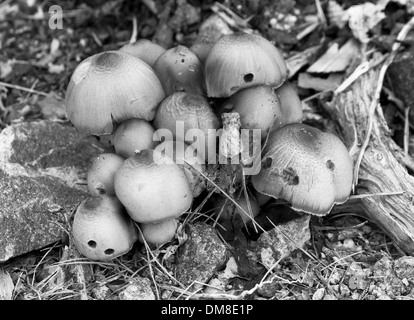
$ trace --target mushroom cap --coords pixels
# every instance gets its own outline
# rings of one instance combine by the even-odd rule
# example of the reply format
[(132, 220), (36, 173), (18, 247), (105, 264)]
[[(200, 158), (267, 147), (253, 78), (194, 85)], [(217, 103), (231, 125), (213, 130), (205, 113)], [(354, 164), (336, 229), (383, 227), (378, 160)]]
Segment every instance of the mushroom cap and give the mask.
[(75, 245), (79, 252), (86, 257), (92, 260), (106, 261), (122, 255), (128, 252), (132, 247), (138, 236), (137, 231), (132, 221), (125, 211), (122, 205), (116, 197), (104, 195), (94, 196), (85, 199), (79, 206), (75, 214), (72, 226), (72, 233)]
[(198, 38), (196, 42), (192, 44), (189, 48), (191, 50), (196, 54), (202, 65), (205, 65), (205, 62), (208, 55), (214, 45), (214, 41), (213, 43), (208, 37), (202, 36), (202, 37)]
[[(226, 197), (220, 197), (216, 204), (214, 211), (217, 216), (219, 216), (219, 220), (227, 220), (231, 219), (232, 215), (236, 213), (239, 214), (244, 223), (247, 223), (257, 216), (260, 212), (260, 207), (257, 201), (253, 197), (249, 197), (248, 201), (247, 200), (243, 193), (239, 198), (233, 200), (244, 210), (242, 210)], [(248, 203), (249, 201), (251, 211), (249, 208)]]
[(154, 64), (153, 68), (161, 82), (166, 95), (169, 95), (176, 91), (185, 91), (190, 93), (205, 94), (205, 88), (203, 67), (195, 52), (182, 45), (179, 45), (167, 50), (165, 53), (161, 54)]
[(153, 42), (147, 39), (140, 39), (133, 43), (129, 43), (120, 48), (119, 51), (127, 53), (132, 55), (140, 59), (145, 62), (152, 67), (160, 55), (164, 53), (166, 49), (160, 45)]
[[(209, 150), (211, 150), (211, 156), (216, 156), (216, 142), (217, 134), (216, 130), (220, 128), (220, 122), (207, 100), (202, 96), (198, 94), (192, 94), (185, 92), (175, 92), (167, 97), (160, 103), (153, 122), (156, 129), (168, 129), (172, 134), (174, 139), (187, 142), (189, 144), (193, 144), (193, 138), (197, 136), (197, 141), (200, 146), (199, 150), (200, 154), (204, 159), (208, 160)], [(178, 126), (183, 125), (183, 130)], [(202, 140), (205, 144), (203, 149)]]
[(240, 90), (223, 103), (219, 110), (219, 113), (226, 112), (236, 112), (240, 114), (241, 129), (261, 129), (261, 140), (266, 139), (269, 129), (284, 121), (283, 117), (284, 117), (278, 95), (275, 92), (270, 86), (264, 85), (260, 85)]
[(177, 219), (169, 219), (158, 223), (146, 223), (140, 224), (140, 228), (142, 233), (138, 235), (138, 241), (144, 243), (143, 237), (147, 243), (152, 247), (158, 247), (170, 241), (174, 238), (177, 228), (178, 224)]
[(334, 135), (309, 126), (304, 124), (297, 123), (287, 125), (271, 133), (262, 155), (261, 168), (260, 173), (252, 177), (252, 183), (255, 189), (261, 193), (277, 198), (283, 199), (290, 202), (293, 209), (316, 215), (324, 215), (330, 212), (333, 206), (344, 202), (348, 199), (352, 189), (353, 171), (353, 162), (346, 147), (340, 139)]
[(261, 84), (265, 84), (276, 87), (280, 86), (285, 80), (288, 74), (287, 67), (281, 52), (267, 40), (260, 36), (255, 34), (235, 33), (236, 34), (226, 35), (219, 39), (215, 44), (208, 55), (205, 64), (205, 70), (207, 93), (209, 97), (229, 97), (241, 89)]
[(281, 122), (275, 125), (271, 130), (275, 130), (287, 124), (294, 123), (300, 123), (303, 119), (303, 112), (301, 102), (299, 97), (293, 85), (289, 81), (285, 81), (282, 86), (275, 89), (275, 91), (279, 98), (280, 102), (281, 111), (283, 115)]
[(93, 157), (89, 160), (87, 174), (87, 181), (88, 189), (91, 195), (97, 195), (106, 194), (114, 196), (115, 195), (114, 184), (114, 177), (116, 172), (124, 162), (124, 158), (119, 155), (111, 153), (104, 153)]
[(165, 95), (160, 81), (149, 65), (141, 60), (129, 54), (118, 51), (109, 51), (93, 55), (80, 63), (73, 73), (66, 92), (65, 101), (68, 118), (80, 132), (98, 135), (113, 133), (113, 121), (118, 123), (131, 118), (141, 118), (148, 121), (153, 119), (156, 108)]
[(201, 155), (197, 153), (196, 149), (182, 141), (170, 141), (166, 140), (159, 144), (155, 149), (155, 150), (167, 155), (182, 169), (187, 179), (194, 198), (200, 195), (205, 188), (205, 184), (203, 176), (199, 173), (205, 173), (206, 169), (205, 160)]
[(133, 156), (136, 150), (153, 149), (159, 144), (158, 137), (153, 126), (148, 121), (141, 119), (128, 119), (120, 124), (116, 129), (113, 135), (113, 140), (115, 152), (125, 158)]
[(115, 175), (114, 183), (116, 195), (127, 210), (132, 219), (141, 223), (153, 223), (177, 217), (189, 209), (192, 203), (193, 196), (186, 177), (184, 173), (173, 161), (170, 157), (154, 150), (147, 149), (141, 151), (126, 159)]

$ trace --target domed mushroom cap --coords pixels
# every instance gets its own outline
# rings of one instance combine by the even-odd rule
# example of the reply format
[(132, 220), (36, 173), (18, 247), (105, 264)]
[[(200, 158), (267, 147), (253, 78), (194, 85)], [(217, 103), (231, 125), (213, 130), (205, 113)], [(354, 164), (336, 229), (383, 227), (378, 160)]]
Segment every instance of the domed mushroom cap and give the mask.
[(115, 195), (114, 186), (114, 177), (116, 172), (124, 162), (124, 158), (119, 155), (111, 153), (104, 153), (99, 155), (92, 157), (89, 161), (87, 173), (87, 183), (89, 192), (93, 195), (100, 195), (102, 194)]
[(170, 241), (174, 238), (177, 228), (178, 224), (177, 219), (170, 219), (157, 223), (150, 223), (140, 224), (140, 228), (143, 235), (139, 234), (138, 239), (141, 243), (144, 243), (143, 237), (147, 243), (152, 247), (157, 247), (162, 245)]
[(281, 85), (287, 77), (287, 67), (283, 57), (279, 50), (267, 40), (260, 36), (255, 34), (235, 33), (236, 34), (226, 35), (216, 42), (207, 57), (205, 65), (205, 70), (207, 93), (209, 97), (229, 97), (241, 89), (261, 84), (265, 84), (276, 87)]
[(198, 154), (196, 149), (182, 141), (170, 141), (166, 140), (159, 144), (155, 149), (157, 151), (167, 155), (168, 156), (173, 159), (176, 164), (182, 169), (187, 179), (194, 198), (199, 196), (205, 188), (205, 184), (204, 179), (201, 173), (205, 173), (206, 169), (205, 161), (203, 157), (199, 154)]
[(200, 61), (203, 66), (209, 53), (214, 45), (214, 41), (213, 43), (208, 37), (201, 36), (197, 41), (191, 45), (189, 49), (196, 53), (196, 54)]
[(138, 236), (137, 231), (132, 221), (117, 198), (105, 195), (91, 197), (83, 201), (79, 206), (75, 214), (72, 229), (75, 246), (81, 254), (90, 259), (95, 260), (106, 261), (122, 255), (128, 252), (132, 247)]
[(165, 95), (161, 83), (149, 65), (132, 55), (118, 51), (108, 51), (91, 56), (79, 64), (72, 76), (66, 92), (65, 102), (68, 118), (79, 131), (96, 135), (109, 134), (113, 132), (113, 121), (118, 123), (131, 118), (141, 118), (148, 121), (153, 119), (156, 108)]
[(136, 150), (153, 149), (159, 144), (158, 137), (152, 125), (148, 121), (141, 119), (128, 119), (120, 124), (116, 129), (114, 133), (113, 143), (114, 143), (115, 152), (125, 158), (133, 156)]
[(161, 82), (167, 96), (176, 91), (185, 91), (190, 93), (205, 94), (205, 88), (203, 67), (195, 52), (182, 45), (179, 45), (168, 50), (157, 59), (153, 66), (154, 70)]
[(345, 146), (339, 138), (332, 134), (323, 132), (317, 129), (304, 124), (290, 124), (271, 133), (267, 144), (263, 152), (260, 173), (252, 177), (252, 183), (255, 189), (263, 194), (289, 201), (293, 209), (316, 215), (324, 215), (330, 212), (334, 204), (344, 203), (348, 199), (351, 192), (353, 175), (353, 163)]
[(190, 208), (193, 197), (188, 183), (184, 173), (173, 161), (170, 157), (164, 155), (157, 151), (147, 149), (139, 152), (127, 159), (115, 175), (114, 183), (116, 195), (127, 210), (132, 219), (141, 223), (153, 223), (177, 217), (182, 214)]
[(279, 97), (281, 109), (283, 116), (280, 123), (276, 123), (276, 127), (275, 125), (271, 130), (275, 130), (287, 124), (294, 123), (300, 123), (303, 119), (303, 112), (301, 102), (299, 97), (294, 87), (289, 81), (285, 81), (282, 86), (279, 87), (274, 90), (278, 97)]
[(209, 150), (213, 151), (209, 154), (215, 158), (216, 131), (220, 126), (220, 122), (206, 99), (202, 96), (198, 94), (192, 94), (185, 92), (176, 92), (171, 95), (167, 96), (160, 104), (157, 110), (154, 120), (154, 125), (156, 129), (168, 129), (176, 140), (184, 141), (191, 145), (194, 137), (198, 137), (196, 141), (202, 150), (198, 150), (203, 158), (208, 160)]
[(147, 39), (140, 39), (134, 43), (129, 43), (120, 48), (119, 51), (127, 53), (132, 55), (140, 59), (145, 62), (152, 67), (157, 59), (162, 54), (167, 50), (161, 46)]

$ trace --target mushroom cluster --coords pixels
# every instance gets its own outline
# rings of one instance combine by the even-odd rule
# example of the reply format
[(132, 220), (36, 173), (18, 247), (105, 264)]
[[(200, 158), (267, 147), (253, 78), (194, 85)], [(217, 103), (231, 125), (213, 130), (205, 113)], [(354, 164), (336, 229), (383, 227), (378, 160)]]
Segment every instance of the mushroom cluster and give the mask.
[(235, 33), (223, 36), (214, 43), (204, 39), (189, 48), (182, 45), (166, 49), (144, 38), (117, 50), (98, 53), (81, 62), (72, 75), (66, 93), (65, 101), (68, 118), (80, 132), (96, 135), (112, 135), (113, 151), (91, 158), (87, 173), (87, 183), (90, 197), (82, 202), (75, 213), (72, 231), (76, 247), (85, 256), (91, 259), (105, 261), (127, 253), (136, 241), (146, 242), (151, 246), (160, 246), (172, 240), (175, 235), (180, 216), (190, 210), (194, 199), (204, 191), (207, 185), (204, 175), (208, 166), (216, 163), (220, 156), (220, 141), (228, 127), (222, 124), (229, 115), (237, 115), (239, 122), (232, 132), (260, 130), (259, 149), (264, 151), (252, 165), (261, 167), (258, 174), (246, 179), (253, 186), (251, 199), (241, 198), (236, 201), (238, 211), (228, 207), (228, 201), (219, 204), (221, 215), (225, 218), (237, 211), (246, 223), (260, 212), (260, 205), (271, 197), (284, 199), (291, 202), (293, 208), (312, 214), (325, 214), (337, 203), (345, 202), (350, 193), (352, 180), (352, 162), (345, 147), (339, 138), (300, 123), (303, 116), (300, 100), (292, 84), (287, 81), (288, 71), (282, 53), (271, 42), (256, 34)]

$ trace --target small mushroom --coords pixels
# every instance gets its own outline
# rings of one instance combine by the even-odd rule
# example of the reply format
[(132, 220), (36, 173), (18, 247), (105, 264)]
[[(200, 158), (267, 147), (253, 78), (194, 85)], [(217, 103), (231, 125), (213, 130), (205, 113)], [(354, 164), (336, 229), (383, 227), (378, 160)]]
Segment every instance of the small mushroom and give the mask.
[(328, 214), (334, 205), (346, 202), (351, 192), (353, 177), (353, 163), (345, 146), (341, 140), (333, 134), (325, 132), (301, 123), (287, 125), (271, 133), (266, 146), (262, 154), (261, 169), (259, 174), (252, 176), (252, 183), (255, 189), (261, 193), (277, 198), (283, 199), (290, 202), (293, 209), (320, 216)]
[(104, 195), (89, 197), (80, 204), (76, 211), (72, 226), (72, 233), (75, 245), (79, 252), (86, 257), (92, 260), (107, 261), (127, 253), (132, 247), (138, 237), (136, 229), (132, 221), (125, 211), (122, 205), (116, 197)]
[(79, 64), (72, 75), (70, 82), (66, 91), (65, 101), (68, 118), (80, 132), (98, 135), (111, 134), (114, 128), (113, 122), (119, 123), (131, 118), (139, 118), (149, 121), (153, 119), (156, 108), (165, 95), (160, 81), (149, 65), (138, 58), (126, 53), (118, 51), (108, 51), (96, 54), (86, 59)]
[(201, 63), (197, 56), (193, 51), (182, 45), (179, 45), (168, 50), (157, 59), (153, 66), (154, 70), (161, 82), (167, 96), (176, 91), (185, 91), (190, 93), (205, 94), (205, 88), (203, 68)]
[[(253, 197), (249, 197), (248, 201), (243, 193), (239, 198), (233, 200), (238, 204), (236, 206), (232, 201), (225, 197), (221, 197), (216, 201), (214, 212), (218, 216), (220, 221), (225, 220), (229, 220), (235, 214), (239, 214), (244, 223), (247, 223), (256, 217), (260, 212), (260, 207), (257, 201)], [(250, 209), (248, 208), (250, 204)]]
[(144, 223), (140, 224), (140, 228), (143, 235), (139, 234), (138, 239), (141, 243), (145, 243), (143, 239), (148, 243), (150, 247), (158, 247), (170, 241), (174, 238), (177, 228), (178, 224), (177, 219), (170, 219), (157, 223)]
[(104, 153), (99, 155), (92, 157), (89, 161), (87, 173), (87, 181), (88, 189), (91, 195), (97, 195), (106, 194), (114, 196), (115, 195), (114, 186), (114, 178), (116, 171), (120, 168), (124, 161), (123, 157), (119, 155), (111, 153)]
[(194, 146), (207, 163), (215, 163), (216, 149), (217, 130), (220, 126), (220, 122), (216, 115), (205, 98), (198, 94), (192, 94), (185, 92), (176, 92), (171, 95), (167, 96), (160, 104), (157, 110), (154, 120), (154, 127), (157, 129), (166, 129), (170, 131), (174, 139), (186, 142)]
[(174, 160), (174, 161), (183, 171), (187, 179), (194, 198), (199, 196), (205, 188), (205, 182), (203, 176), (200, 174), (206, 172), (206, 167), (204, 159), (201, 155), (197, 153), (196, 149), (182, 141), (170, 141), (166, 140), (159, 144), (155, 149), (155, 150), (167, 155)]
[(128, 119), (120, 124), (115, 130), (113, 139), (114, 143), (115, 152), (125, 158), (133, 156), (136, 150), (150, 149), (154, 149), (158, 145), (159, 141), (158, 137), (153, 127), (148, 121), (141, 119)]
[(231, 112), (239, 112), (242, 129), (260, 129), (262, 141), (267, 137), (269, 130), (273, 131), (287, 124), (292, 123), (301, 122), (303, 115), (300, 99), (291, 84), (285, 82), (282, 86), (276, 89), (266, 85), (260, 85), (244, 89), (237, 92), (224, 102), (219, 108), (218, 113)]
[(205, 64), (205, 70), (207, 94), (210, 97), (229, 97), (238, 91), (245, 88), (262, 84), (266, 84), (275, 87), (279, 87), (287, 79), (287, 67), (281, 52), (267, 40), (260, 36), (255, 34), (248, 34), (239, 32), (221, 37), (215, 44), (208, 55)]
[(198, 38), (196, 42), (191, 45), (189, 49), (196, 53), (196, 54), (200, 61), (203, 66), (209, 53), (214, 45), (214, 41), (213, 43), (208, 37), (203, 36), (199, 38)]
[(278, 97), (279, 97), (281, 110), (283, 116), (281, 119), (280, 123), (276, 123), (276, 124), (271, 130), (275, 130), (287, 124), (294, 123), (300, 123), (303, 119), (303, 112), (301, 102), (299, 97), (293, 85), (289, 81), (285, 81), (282, 86), (275, 89), (274, 90)]
[(145, 62), (150, 66), (153, 67), (154, 64), (158, 57), (166, 51), (162, 46), (151, 41), (147, 39), (140, 39), (133, 43), (129, 43), (120, 48), (119, 51), (127, 53), (132, 55), (140, 59)]
[(147, 149), (137, 152), (131, 157), (125, 160), (123, 165), (118, 170), (114, 179), (115, 192), (117, 197), (125, 207), (133, 220), (142, 223), (154, 223), (169, 219), (178, 217), (189, 209), (192, 203), (193, 197), (186, 177), (184, 173), (173, 161), (170, 157), (154, 150)]

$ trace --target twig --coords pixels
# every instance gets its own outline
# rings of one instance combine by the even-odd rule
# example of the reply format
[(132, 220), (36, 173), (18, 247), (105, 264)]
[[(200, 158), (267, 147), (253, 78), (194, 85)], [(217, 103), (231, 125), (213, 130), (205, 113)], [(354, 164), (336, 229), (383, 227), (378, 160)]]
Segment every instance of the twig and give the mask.
[(3, 82), (0, 82), (0, 86), (2, 86), (8, 88), (14, 89), (26, 92), (43, 96), (48, 96), (48, 94), (44, 92), (43, 92), (28, 88), (17, 85), (14, 85)]
[(410, 129), (410, 119), (409, 121), (410, 108), (408, 105), (405, 109), (405, 113), (404, 132), (404, 153), (407, 157), (409, 154), (409, 147)]
[(406, 193), (403, 191), (398, 191), (394, 192), (389, 192), (381, 193), (369, 194), (365, 194), (351, 195), (349, 198), (349, 200), (357, 199), (361, 199), (369, 197), (382, 196), (403, 195), (402, 194)]
[(130, 42), (130, 44), (132, 44), (136, 42), (137, 40), (138, 31), (137, 20), (136, 16), (134, 16), (132, 21), (133, 23), (133, 28), (131, 37)]
[(398, 51), (401, 46), (401, 41), (404, 40), (408, 33), (414, 25), (414, 18), (413, 16), (405, 26), (401, 30), (397, 37), (397, 41), (393, 44), (392, 51), (385, 60), (385, 61), (379, 73), (377, 85), (375, 93), (369, 109), (368, 120), (368, 126), (365, 138), (362, 145), (355, 164), (354, 171), (354, 188), (357, 183), (358, 179), (360, 166), (366, 149), (369, 143), (373, 127), (374, 120), (373, 122), (375, 112), (379, 103), (379, 100), (384, 80), (386, 72), (389, 66), (393, 61)]

